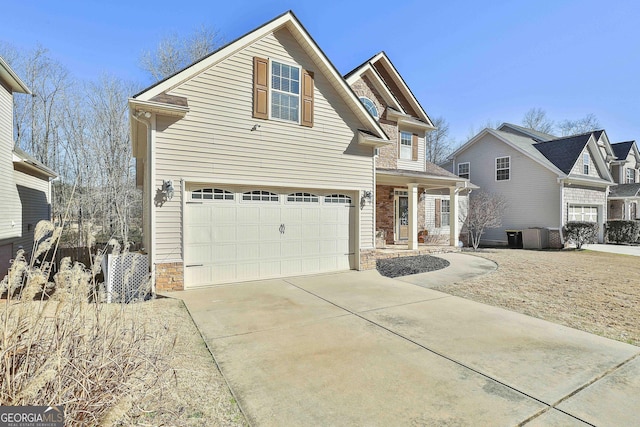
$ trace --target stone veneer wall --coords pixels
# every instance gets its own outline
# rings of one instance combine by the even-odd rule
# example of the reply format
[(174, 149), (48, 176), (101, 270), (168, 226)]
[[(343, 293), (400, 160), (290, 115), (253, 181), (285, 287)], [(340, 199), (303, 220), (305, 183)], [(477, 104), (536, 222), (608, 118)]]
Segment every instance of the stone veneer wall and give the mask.
[[(376, 232), (382, 230), (386, 231), (386, 244), (394, 244), (394, 218), (395, 214), (394, 199), (394, 189), (403, 187), (394, 186), (376, 185)], [(425, 200), (419, 194), (418, 213), (418, 231), (426, 229), (425, 206)]]
[(183, 262), (174, 262), (172, 263), (168, 263), (156, 264), (155, 271), (155, 284), (157, 292), (168, 291), (173, 291), (184, 290), (184, 277)]
[(549, 248), (554, 249), (562, 249), (563, 247), (560, 231), (559, 229), (549, 229)]

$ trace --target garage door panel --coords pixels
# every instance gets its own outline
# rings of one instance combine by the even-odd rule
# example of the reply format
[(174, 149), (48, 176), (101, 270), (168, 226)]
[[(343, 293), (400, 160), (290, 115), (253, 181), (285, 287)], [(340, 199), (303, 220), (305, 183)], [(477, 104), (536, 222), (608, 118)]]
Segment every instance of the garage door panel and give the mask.
[(196, 266), (185, 269), (185, 285), (189, 287), (331, 271), (350, 269), (350, 237), (355, 235), (350, 226), (355, 209), (341, 204), (325, 203), (321, 196), (318, 202), (287, 201), (287, 194), (280, 194), (280, 202), (270, 201), (244, 201), (240, 192), (236, 192), (234, 200), (206, 200), (201, 203), (187, 203), (185, 217), (185, 263)]

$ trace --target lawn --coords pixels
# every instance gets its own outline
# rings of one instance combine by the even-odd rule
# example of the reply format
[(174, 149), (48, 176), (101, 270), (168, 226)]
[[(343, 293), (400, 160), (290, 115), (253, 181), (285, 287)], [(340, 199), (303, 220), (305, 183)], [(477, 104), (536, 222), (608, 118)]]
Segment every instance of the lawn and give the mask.
[(631, 256), (605, 253), (585, 250), (539, 251), (498, 249), (490, 249), (470, 253), (496, 262), (499, 266), (495, 272), (457, 284), (433, 287), (439, 291), (500, 307), (631, 344), (640, 345), (640, 258)]

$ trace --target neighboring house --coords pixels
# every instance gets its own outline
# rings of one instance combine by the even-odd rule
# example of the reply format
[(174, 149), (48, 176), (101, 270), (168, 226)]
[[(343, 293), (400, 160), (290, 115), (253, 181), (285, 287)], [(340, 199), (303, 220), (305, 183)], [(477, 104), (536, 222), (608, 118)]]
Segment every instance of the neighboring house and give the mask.
[(635, 141), (628, 141), (626, 142), (614, 143), (612, 146), (616, 159), (611, 161), (610, 169), (614, 180), (618, 185), (610, 189), (609, 200), (608, 215), (609, 219), (640, 219), (640, 211), (638, 207), (640, 203), (640, 153)]
[(23, 248), (29, 254), (32, 248), (34, 228), (38, 221), (50, 218), (50, 209), (51, 193), (50, 178), (56, 177), (55, 173), (18, 148), (14, 148), (13, 133), (13, 93), (31, 94), (31, 92), (4, 60), (0, 56), (0, 177), (2, 181), (0, 188), (0, 199), (3, 205), (0, 217), (0, 280), (5, 274), (18, 249)]
[(496, 130), (484, 129), (450, 156), (452, 170), (470, 180), (484, 190), (503, 195), (509, 203), (500, 228), (486, 230), (482, 240), (483, 244), (508, 244), (506, 230), (520, 230), (537, 227), (550, 229), (549, 238), (552, 247), (559, 247), (563, 244), (560, 229), (569, 221), (591, 221), (599, 224), (599, 242), (604, 240), (604, 225), (607, 219), (607, 195), (610, 186), (616, 186), (607, 165), (615, 156), (605, 131), (601, 130), (560, 138), (511, 124), (505, 123)]
[[(387, 210), (397, 199), (406, 228), (398, 229), (398, 241), (405, 237), (409, 247), (416, 247), (419, 228), (419, 192), (425, 188), (445, 189), (455, 202), (460, 189), (469, 183), (430, 164), (431, 176), (424, 171), (424, 133), (433, 125), (383, 53), (362, 66), (376, 68), (388, 90), (377, 88), (385, 103), (364, 105), (291, 11), (287, 12), (177, 73), (135, 95), (129, 101), (133, 150), (137, 163), (137, 182), (143, 189), (143, 236), (157, 290), (179, 289), (222, 283), (350, 269), (372, 268), (369, 255), (375, 250), (376, 204), (383, 197)], [(386, 160), (389, 149), (400, 157), (376, 170), (376, 148)], [(394, 190), (376, 194), (376, 180)], [(358, 76), (351, 81), (357, 87)], [(411, 132), (406, 138), (400, 131)]]
[[(428, 233), (432, 242), (444, 241), (454, 244), (459, 240), (460, 222), (451, 220), (458, 217), (460, 202), (465, 206), (467, 191), (473, 187), (467, 179), (463, 179), (426, 160), (426, 133), (435, 129), (430, 119), (386, 54), (382, 51), (345, 75), (346, 81), (393, 142), (376, 150), (376, 230), (382, 232), (387, 244), (406, 243), (411, 247), (418, 245), (410, 238), (416, 231)], [(416, 213), (412, 218), (411, 210), (415, 205)]]

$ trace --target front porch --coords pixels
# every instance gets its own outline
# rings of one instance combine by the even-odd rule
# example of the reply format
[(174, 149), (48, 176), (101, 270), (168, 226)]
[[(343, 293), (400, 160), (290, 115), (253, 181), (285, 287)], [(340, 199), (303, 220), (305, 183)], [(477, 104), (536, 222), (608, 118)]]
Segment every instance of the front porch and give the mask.
[(397, 170), (386, 170), (378, 169), (376, 175), (376, 249), (382, 249), (386, 246), (406, 247), (406, 250), (423, 250), (419, 243), (427, 243), (429, 247), (440, 247), (446, 245), (457, 248), (462, 224), (459, 219), (460, 202), (471, 188), (477, 188), (464, 179), (444, 171), (439, 171), (442, 175), (429, 174), (424, 172)]
[(376, 268), (376, 261), (379, 259), (386, 259), (411, 256), (440, 254), (443, 253), (460, 252), (461, 248), (457, 246), (443, 245), (419, 244), (413, 249), (409, 249), (408, 244), (395, 244), (391, 245), (387, 245), (383, 248), (378, 248), (370, 250), (362, 250), (360, 256), (360, 270), (368, 270)]

